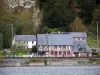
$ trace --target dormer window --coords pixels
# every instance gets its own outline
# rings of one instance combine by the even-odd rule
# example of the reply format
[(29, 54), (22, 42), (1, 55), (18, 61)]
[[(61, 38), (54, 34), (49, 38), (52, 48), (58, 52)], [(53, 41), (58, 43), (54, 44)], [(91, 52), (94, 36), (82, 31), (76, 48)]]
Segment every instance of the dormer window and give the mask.
[(78, 38), (75, 38), (75, 40), (78, 40)]
[(77, 50), (82, 51), (82, 47), (81, 47)]

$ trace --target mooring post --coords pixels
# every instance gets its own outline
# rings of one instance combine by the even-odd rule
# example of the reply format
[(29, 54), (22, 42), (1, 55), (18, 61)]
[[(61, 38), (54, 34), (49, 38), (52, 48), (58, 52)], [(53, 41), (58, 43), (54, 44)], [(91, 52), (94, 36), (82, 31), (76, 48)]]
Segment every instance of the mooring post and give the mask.
[(44, 59), (44, 65), (47, 66), (47, 59)]

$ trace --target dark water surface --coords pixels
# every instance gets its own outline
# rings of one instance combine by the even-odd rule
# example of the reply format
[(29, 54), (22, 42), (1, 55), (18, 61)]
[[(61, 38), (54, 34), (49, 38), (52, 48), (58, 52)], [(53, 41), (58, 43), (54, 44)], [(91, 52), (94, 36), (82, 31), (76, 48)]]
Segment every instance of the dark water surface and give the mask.
[(0, 67), (0, 75), (100, 75), (100, 66), (70, 66), (62, 67), (58, 66), (60, 67)]

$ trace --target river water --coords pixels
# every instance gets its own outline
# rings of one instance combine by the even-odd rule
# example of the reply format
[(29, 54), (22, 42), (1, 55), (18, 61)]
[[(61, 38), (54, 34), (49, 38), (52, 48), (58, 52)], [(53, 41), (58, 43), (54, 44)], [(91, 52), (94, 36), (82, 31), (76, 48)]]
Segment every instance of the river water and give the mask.
[(0, 67), (0, 75), (100, 75), (100, 66), (68, 66), (64, 67), (58, 66), (54, 66), (56, 67)]

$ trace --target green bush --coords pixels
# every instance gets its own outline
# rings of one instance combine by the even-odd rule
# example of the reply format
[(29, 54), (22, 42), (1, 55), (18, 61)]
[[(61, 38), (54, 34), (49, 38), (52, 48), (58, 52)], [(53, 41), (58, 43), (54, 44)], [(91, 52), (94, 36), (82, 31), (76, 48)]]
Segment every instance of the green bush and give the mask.
[(34, 46), (32, 48), (32, 53), (37, 53), (37, 48), (38, 47)]
[(3, 36), (4, 35), (0, 34), (0, 49), (4, 48), (3, 47)]

